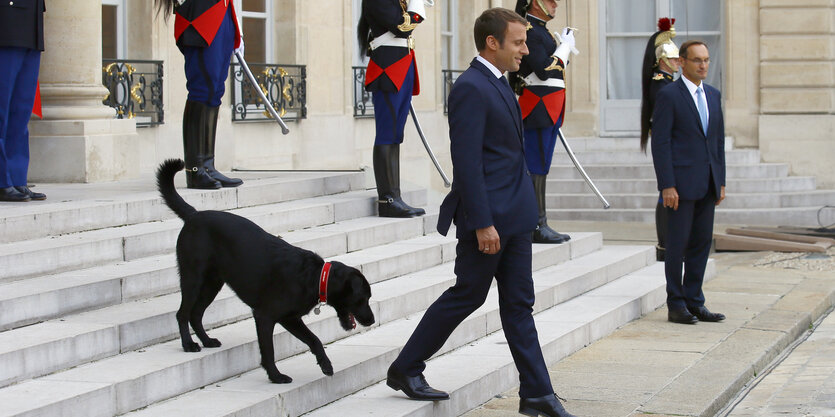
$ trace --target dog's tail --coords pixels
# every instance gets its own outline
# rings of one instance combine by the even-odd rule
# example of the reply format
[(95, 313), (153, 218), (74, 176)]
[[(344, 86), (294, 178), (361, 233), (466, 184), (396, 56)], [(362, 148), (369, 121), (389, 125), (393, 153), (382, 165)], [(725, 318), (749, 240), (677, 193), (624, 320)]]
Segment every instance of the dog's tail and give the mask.
[(156, 176), (157, 178), (157, 185), (160, 193), (167, 206), (181, 218), (183, 219), (198, 211), (193, 207), (184, 201), (182, 197), (178, 194), (174, 185), (174, 177), (177, 172), (183, 170), (185, 164), (183, 160), (179, 159), (168, 159), (161, 164), (157, 170)]

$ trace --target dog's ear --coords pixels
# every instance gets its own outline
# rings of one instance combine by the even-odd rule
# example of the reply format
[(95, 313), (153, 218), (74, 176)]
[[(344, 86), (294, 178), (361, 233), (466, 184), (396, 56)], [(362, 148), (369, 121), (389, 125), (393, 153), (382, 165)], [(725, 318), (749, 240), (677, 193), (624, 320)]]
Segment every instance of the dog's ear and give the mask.
[(363, 274), (355, 268), (350, 276), (350, 280), (351, 284), (352, 292), (356, 294), (365, 292), (370, 293), (370, 286), (367, 281)]

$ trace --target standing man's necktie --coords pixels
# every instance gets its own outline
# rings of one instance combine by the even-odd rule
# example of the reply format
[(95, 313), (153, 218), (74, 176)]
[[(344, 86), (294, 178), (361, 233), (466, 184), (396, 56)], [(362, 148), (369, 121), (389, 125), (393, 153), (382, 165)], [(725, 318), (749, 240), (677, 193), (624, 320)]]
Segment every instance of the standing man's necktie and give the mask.
[(708, 123), (706, 103), (704, 96), (704, 93), (701, 86), (699, 86), (696, 91), (697, 100), (698, 104), (698, 110), (700, 117), (701, 122), (705, 135), (707, 135)]

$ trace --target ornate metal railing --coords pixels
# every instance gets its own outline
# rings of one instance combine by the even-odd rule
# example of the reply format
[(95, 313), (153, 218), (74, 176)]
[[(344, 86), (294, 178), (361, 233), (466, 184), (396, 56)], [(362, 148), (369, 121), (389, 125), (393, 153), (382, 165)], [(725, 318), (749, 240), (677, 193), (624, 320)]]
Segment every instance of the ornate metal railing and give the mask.
[(163, 96), (163, 62), (154, 60), (120, 60), (104, 59), (102, 70), (102, 82), (109, 92), (102, 103), (114, 108), (118, 119), (136, 119), (137, 128), (157, 125), (164, 123)]
[(452, 86), (457, 79), (460, 74), (463, 73), (463, 70), (442, 70), (443, 85), (444, 109), (444, 114), (447, 115), (448, 113), (448, 97), (451, 90)]
[[(307, 114), (306, 101), (306, 66), (302, 65), (269, 64), (257, 63), (248, 63), (250, 69), (257, 80), (260, 87), (274, 108), (284, 121), (289, 121), (305, 119)], [(249, 82), (239, 63), (233, 62), (230, 67), (232, 82), (231, 92), (233, 98), (232, 121), (264, 121), (272, 118), (260, 98)]]
[(371, 93), (365, 90), (364, 84), (366, 68), (365, 66), (353, 66), (353, 100), (354, 118), (374, 118), (374, 108), (371, 99)]

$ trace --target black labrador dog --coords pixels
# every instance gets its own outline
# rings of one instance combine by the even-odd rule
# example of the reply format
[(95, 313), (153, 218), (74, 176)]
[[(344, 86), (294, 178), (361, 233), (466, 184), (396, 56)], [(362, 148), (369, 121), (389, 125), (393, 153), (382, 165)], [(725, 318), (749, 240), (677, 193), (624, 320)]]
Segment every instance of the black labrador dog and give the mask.
[(335, 309), (341, 325), (346, 331), (356, 327), (355, 319), (364, 326), (371, 326), (375, 320), (369, 302), (371, 295), (370, 285), (359, 270), (338, 262), (329, 262), (329, 274), (325, 274), (325, 286), (320, 283), (326, 264), (322, 258), (313, 252), (296, 247), (268, 233), (251, 221), (235, 214), (218, 211), (199, 211), (184, 201), (175, 188), (173, 180), (176, 173), (184, 168), (183, 160), (171, 159), (161, 164), (157, 171), (157, 185), (164, 201), (184, 222), (176, 247), (182, 297), (181, 304), (176, 316), (183, 348), (186, 352), (198, 352), (202, 348), (192, 340), (189, 330), (189, 323), (205, 348), (220, 347), (221, 342), (208, 336), (202, 324), (203, 314), (225, 283), (252, 309), (255, 321), (262, 365), (273, 383), (289, 383), (293, 379), (279, 372), (275, 364), (273, 337), (274, 326), (277, 322), (309, 347), (324, 375), (333, 375), (333, 368), (321, 342), (303, 322), (301, 317), (309, 313), (320, 301), (320, 288), (324, 289), (325, 302)]

